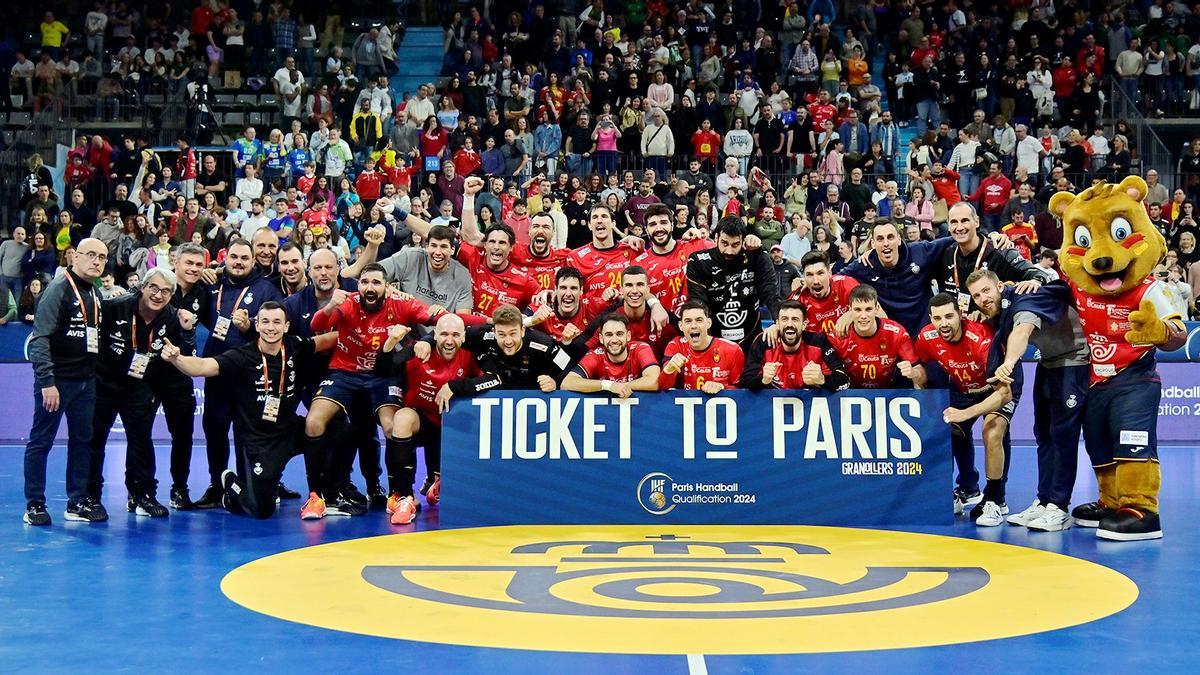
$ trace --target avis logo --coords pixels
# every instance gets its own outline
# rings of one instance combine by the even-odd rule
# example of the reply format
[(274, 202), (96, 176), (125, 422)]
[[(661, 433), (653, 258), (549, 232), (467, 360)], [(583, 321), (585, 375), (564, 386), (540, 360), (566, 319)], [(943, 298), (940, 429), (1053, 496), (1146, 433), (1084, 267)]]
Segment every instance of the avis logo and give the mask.
[(672, 511), (676, 505), (672, 503), (670, 497), (671, 477), (661, 472), (647, 474), (639, 481), (636, 492), (639, 503), (644, 510), (654, 515), (664, 515)]
[[(578, 540), (531, 543), (512, 547), (505, 565), (439, 564), (366, 565), (361, 577), (372, 586), (412, 599), (476, 609), (559, 616), (643, 619), (749, 619), (849, 615), (939, 603), (973, 593), (987, 585), (991, 575), (981, 567), (931, 566), (867, 566), (857, 578), (828, 578), (830, 550), (798, 542), (693, 540), (686, 536), (663, 534), (630, 541)], [(709, 593), (676, 595), (669, 589), (682, 581), (704, 587)]]

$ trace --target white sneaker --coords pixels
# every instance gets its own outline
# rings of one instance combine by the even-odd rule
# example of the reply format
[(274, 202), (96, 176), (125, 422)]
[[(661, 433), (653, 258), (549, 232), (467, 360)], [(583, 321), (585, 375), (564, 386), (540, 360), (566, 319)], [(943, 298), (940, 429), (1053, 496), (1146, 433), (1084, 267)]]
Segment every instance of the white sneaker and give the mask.
[(1036, 498), (1030, 507), (1021, 512), (1008, 516), (1006, 521), (1010, 524), (1022, 526), (1028, 526), (1030, 522), (1042, 515), (1043, 507)]
[(1030, 521), (1026, 526), (1031, 530), (1049, 532), (1061, 531), (1070, 528), (1073, 524), (1072, 518), (1069, 515), (1054, 504), (1049, 504), (1042, 508), (1041, 514), (1036, 518)]
[(982, 513), (975, 521), (975, 525), (983, 527), (992, 527), (1000, 525), (1004, 522), (1004, 514), (1002, 510), (1002, 506), (992, 501), (985, 501), (982, 506)]

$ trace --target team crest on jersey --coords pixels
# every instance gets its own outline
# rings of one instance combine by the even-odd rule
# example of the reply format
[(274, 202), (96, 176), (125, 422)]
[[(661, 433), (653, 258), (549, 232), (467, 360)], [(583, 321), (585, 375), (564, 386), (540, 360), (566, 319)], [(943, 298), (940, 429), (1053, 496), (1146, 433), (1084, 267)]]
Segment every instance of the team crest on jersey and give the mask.
[(253, 303), (254, 297), (252, 292), (247, 292), (242, 304), (249, 305)]
[(1065, 403), (1066, 407), (1072, 409), (1076, 407), (1078, 403), (1076, 395), (1072, 394), (1068, 396), (1068, 397)]
[(194, 312), (198, 312), (200, 305), (198, 298), (195, 298), (192, 303), (192, 311)]
[(915, 263), (913, 263), (910, 267), (911, 271), (914, 275), (919, 274), (921, 267)]

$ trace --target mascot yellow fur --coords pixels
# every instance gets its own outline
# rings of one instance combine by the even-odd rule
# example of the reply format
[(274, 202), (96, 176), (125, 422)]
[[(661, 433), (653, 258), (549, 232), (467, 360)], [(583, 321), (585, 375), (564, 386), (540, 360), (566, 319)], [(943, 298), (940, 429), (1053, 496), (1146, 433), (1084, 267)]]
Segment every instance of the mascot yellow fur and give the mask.
[(1156, 428), (1161, 386), (1155, 363), (1155, 348), (1178, 349), (1185, 339), (1183, 322), (1172, 301), (1170, 289), (1152, 277), (1153, 268), (1166, 257), (1165, 239), (1152, 224), (1143, 205), (1148, 185), (1139, 177), (1131, 175), (1118, 184), (1098, 184), (1077, 195), (1060, 191), (1052, 197), (1048, 208), (1063, 221), (1064, 245), (1059, 256), (1060, 266), (1072, 290), (1090, 352), (1090, 385), (1083, 425), (1085, 441), (1099, 484), (1099, 501), (1077, 507), (1071, 512), (1078, 524), (1096, 526), (1099, 538), (1121, 541), (1161, 538), (1158, 499), (1161, 475), (1157, 456)]

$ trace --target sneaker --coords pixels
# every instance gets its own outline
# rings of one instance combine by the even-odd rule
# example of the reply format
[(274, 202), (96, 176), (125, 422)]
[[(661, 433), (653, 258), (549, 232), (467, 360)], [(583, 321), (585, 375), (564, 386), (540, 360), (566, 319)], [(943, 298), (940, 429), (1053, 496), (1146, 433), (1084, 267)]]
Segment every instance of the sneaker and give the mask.
[(199, 500), (196, 500), (193, 505), (197, 509), (214, 509), (222, 506), (222, 502), (223, 492), (220, 487), (211, 484), (206, 489)]
[(1071, 514), (1076, 526), (1088, 528), (1097, 528), (1102, 520), (1116, 513), (1115, 509), (1108, 508), (1098, 501), (1079, 505), (1072, 510)]
[(44, 503), (35, 502), (28, 505), (23, 517), (23, 521), (27, 524), (35, 526), (49, 526), (51, 523), (51, 518)]
[(953, 514), (956, 516), (963, 514), (963, 505), (959, 498), (956, 490), (953, 494)]
[(1031, 530), (1035, 531), (1050, 532), (1062, 531), (1068, 529), (1072, 526), (1072, 518), (1055, 504), (1047, 504), (1042, 510), (1039, 516), (1031, 520), (1027, 523), (1027, 527)]
[(1123, 507), (1101, 521), (1096, 533), (1098, 538), (1115, 541), (1137, 541), (1163, 538), (1158, 514), (1127, 507)]
[(127, 505), (127, 511), (134, 513), (137, 517), (164, 518), (169, 515), (169, 511), (151, 495), (139, 495), (128, 500)]
[[(1008, 507), (1004, 504), (999, 504), (989, 500), (972, 509), (972, 516), (976, 525), (983, 527), (992, 527), (1000, 525), (1004, 522), (1004, 517), (1008, 512)], [(975, 514), (978, 509), (978, 515)]]
[(241, 493), (241, 488), (237, 482), (237, 476), (235, 472), (231, 470), (227, 470), (223, 472), (221, 477), (223, 494), (222, 497), (222, 506), (227, 512), (237, 514), (244, 513), (239, 497)]
[(89, 497), (78, 503), (68, 503), (64, 516), (67, 521), (95, 523), (104, 522), (108, 520), (108, 515), (103, 506)]
[(195, 505), (192, 501), (187, 486), (182, 487), (174, 487), (170, 490), (169, 499), (169, 504), (171, 508), (177, 511), (189, 511), (197, 509)]
[(395, 511), (391, 514), (390, 521), (392, 525), (405, 525), (410, 524), (415, 520), (417, 513), (417, 508), (415, 498), (410, 495), (399, 499)]
[(351, 502), (365, 507), (369, 502), (367, 496), (360, 492), (353, 482), (348, 482), (339, 492), (340, 496)]
[(310, 492), (308, 499), (300, 511), (300, 518), (303, 520), (312, 520), (321, 519), (326, 516), (326, 505), (324, 500), (316, 492)]
[(388, 502), (388, 494), (385, 492), (380, 484), (376, 482), (368, 486), (367, 495), (369, 508), (378, 509), (384, 508)]
[(1042, 515), (1043, 507), (1039, 501), (1035, 499), (1030, 507), (1021, 512), (1013, 514), (1007, 517), (1007, 523), (1022, 526), (1028, 526), (1030, 522), (1036, 519)]
[(277, 497), (281, 499), (301, 499), (301, 494), (296, 491), (289, 488), (280, 481), (277, 487)]
[(440, 474), (435, 474), (433, 482), (425, 493), (427, 502), (430, 506), (434, 506), (438, 504), (440, 500), (441, 479)]
[(961, 504), (961, 509), (957, 509), (955, 513), (960, 513), (967, 508), (972, 507), (978, 504), (982, 501), (983, 497), (982, 493), (976, 488), (969, 490), (964, 489), (960, 487), (956, 487), (954, 491), (955, 498)]
[(360, 516), (366, 514), (368, 510), (365, 503), (360, 504), (352, 500), (342, 492), (333, 496), (326, 503), (326, 514), (332, 516)]
[(390, 516), (398, 509), (402, 497), (397, 493), (392, 493), (388, 498), (386, 504), (386, 514)]

